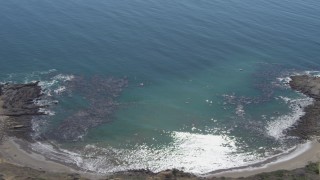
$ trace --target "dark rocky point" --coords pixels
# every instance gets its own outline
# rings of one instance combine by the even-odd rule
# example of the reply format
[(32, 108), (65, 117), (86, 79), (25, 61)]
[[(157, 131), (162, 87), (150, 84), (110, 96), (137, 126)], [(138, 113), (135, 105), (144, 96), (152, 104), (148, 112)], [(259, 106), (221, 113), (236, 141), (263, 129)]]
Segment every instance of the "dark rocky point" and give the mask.
[(306, 140), (316, 136), (320, 136), (320, 77), (316, 77), (305, 75), (300, 75), (298, 76), (292, 76), (291, 79), (292, 79), (289, 84), (290, 84), (291, 88), (300, 92), (314, 99), (314, 103), (308, 106), (304, 109), (305, 111), (305, 115), (301, 117), (297, 123), (290, 129), (287, 132), (287, 134), (300, 137), (301, 138)]
[(291, 79), (292, 79), (289, 84), (290, 84), (291, 88), (301, 92), (306, 95), (313, 98), (317, 101), (319, 101), (320, 99), (320, 78), (306, 75), (302, 75), (300, 76), (292, 76)]
[(30, 140), (30, 132), (32, 132), (31, 121), (32, 117), (36, 115), (43, 115), (43, 113), (38, 110), (42, 107), (37, 105), (33, 102), (41, 97), (41, 88), (38, 84), (38, 81), (34, 83), (22, 84), (5, 84), (0, 86), (0, 100), (1, 106), (0, 115), (8, 117), (8, 119), (4, 122), (2, 122), (6, 133), (10, 136), (14, 136), (25, 139)]

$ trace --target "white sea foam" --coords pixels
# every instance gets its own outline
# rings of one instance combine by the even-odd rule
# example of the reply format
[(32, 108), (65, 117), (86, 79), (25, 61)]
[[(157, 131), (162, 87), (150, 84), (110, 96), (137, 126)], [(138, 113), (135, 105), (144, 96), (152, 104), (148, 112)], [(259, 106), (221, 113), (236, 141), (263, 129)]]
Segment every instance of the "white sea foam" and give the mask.
[(244, 106), (240, 104), (238, 104), (236, 108), (236, 114), (240, 117), (244, 117), (245, 113), (244, 108)]
[[(257, 170), (264, 169), (277, 164), (288, 161), (304, 153), (312, 147), (312, 142), (310, 141), (307, 142), (302, 144), (299, 144), (284, 151), (280, 154), (274, 155), (268, 157), (269, 160), (275, 158), (276, 158), (274, 161), (264, 164), (261, 166), (253, 167), (249, 166), (244, 168), (240, 168), (235, 170), (227, 171), (227, 173), (230, 172), (237, 172), (252, 171)], [(225, 172), (214, 174), (210, 174), (210, 176), (218, 176), (222, 174), (226, 173), (226, 170)], [(265, 160), (267, 160), (266, 158)]]
[(83, 162), (82, 159), (79, 154), (70, 151), (58, 149), (56, 148), (52, 145), (47, 143), (35, 142), (36, 143), (32, 143), (31, 146), (32, 150), (49, 158), (55, 160), (66, 163), (72, 164), (79, 165)]
[[(64, 149), (58, 149), (49, 144), (45, 144), (38, 142), (32, 144), (32, 149), (41, 154), (52, 159), (76, 165), (82, 169), (104, 174), (106, 173), (136, 169), (148, 169), (157, 172), (168, 169), (175, 168), (201, 175), (209, 173), (214, 170), (231, 168), (251, 165), (265, 160), (268, 158), (259, 158), (255, 153), (238, 153), (235, 141), (226, 136), (212, 135), (195, 134), (183, 132), (173, 132), (172, 135), (174, 142), (167, 147), (160, 149), (151, 148), (145, 145), (140, 145), (135, 148), (130, 150), (126, 149), (102, 148), (95, 145), (86, 145), (81, 153), (72, 152)], [(280, 157), (277, 161), (264, 165), (258, 168), (264, 168), (276, 163), (288, 160), (297, 156), (308, 149), (310, 142), (288, 149), (282, 153), (287, 155)], [(267, 157), (270, 158), (278, 157), (280, 154)], [(287, 153), (295, 149), (293, 153), (287, 154)], [(246, 168), (249, 170), (254, 168)]]
[(145, 145), (139, 145), (132, 149), (125, 149), (103, 148), (92, 145), (87, 145), (81, 152), (77, 153), (66, 150), (58, 150), (49, 145), (45, 145), (40, 143), (36, 143), (32, 146), (34, 150), (44, 155), (53, 159), (75, 164), (81, 168), (99, 173), (105, 173), (135, 169), (149, 169), (156, 172), (172, 168), (177, 168), (189, 172), (200, 174), (211, 172), (211, 170), (236, 167), (250, 164), (259, 160), (255, 154), (243, 153), (238, 153), (234, 140), (226, 136), (197, 134), (184, 132), (172, 132), (173, 142), (165, 148), (158, 149), (149, 147)]
[(57, 84), (59, 82), (56, 80), (51, 80), (49, 81), (40, 81), (39, 84), (43, 89), (48, 89), (53, 86)]
[(39, 112), (44, 113), (46, 115), (50, 115), (51, 116), (55, 115), (55, 112), (51, 110), (44, 108), (39, 108)]
[(281, 78), (277, 78), (277, 79), (280, 83), (284, 85), (288, 85), (291, 80), (291, 78), (289, 77), (279, 77)]
[(62, 84), (68, 81), (72, 81), (74, 79), (74, 75), (69, 75), (59, 74), (53, 77), (49, 80), (43, 80), (39, 82), (39, 84), (42, 88), (42, 93), (46, 94), (47, 96), (51, 96), (54, 94), (52, 93), (59, 95), (63, 93), (66, 89), (66, 87)]
[(51, 69), (47, 71), (42, 71), (38, 73), (40, 74), (48, 74), (58, 71), (55, 69)]
[(305, 71), (304, 73), (308, 75), (316, 77), (320, 77), (320, 71)]
[(55, 76), (54, 75), (53, 80), (64, 81), (62, 82), (70, 81), (74, 79), (74, 75), (69, 75), (59, 74)]
[(280, 139), (285, 137), (284, 130), (285, 130), (293, 126), (299, 119), (299, 118), (305, 114), (304, 109), (307, 106), (313, 103), (313, 99), (305, 96), (303, 98), (293, 99), (286, 97), (284, 97), (280, 96), (280, 97), (284, 102), (288, 104), (291, 110), (292, 111), (288, 114), (284, 115), (274, 119), (269, 122), (266, 127), (266, 130), (268, 134), (276, 139)]
[(41, 99), (37, 99), (33, 101), (33, 103), (39, 106), (46, 106), (58, 103), (58, 101), (56, 100), (51, 100)]
[(65, 86), (61, 86), (56, 89), (54, 91), (55, 94), (62, 94), (66, 89), (66, 87)]
[[(51, 78), (49, 79), (51, 80), (43, 80), (39, 82), (39, 86), (40, 85), (42, 89), (42, 93), (49, 97), (53, 95), (53, 94), (57, 95), (61, 95), (67, 88), (62, 84), (68, 81), (70, 81), (75, 77), (72, 75), (67, 75), (59, 74)], [(59, 101), (54, 100), (42, 99), (40, 100), (35, 100), (34, 103), (40, 106), (46, 106), (54, 104), (58, 102)], [(39, 112), (43, 112), (44, 114), (51, 115), (51, 116), (56, 114), (55, 113), (54, 111), (47, 108), (41, 108), (40, 107)], [(47, 73), (55, 72), (57, 70), (52, 70)]]
[(288, 74), (285, 74), (281, 77), (277, 78), (277, 82), (283, 87), (285, 87), (290, 88), (289, 83), (292, 79), (291, 80), (290, 76), (301, 75), (307, 75), (316, 77), (320, 77), (320, 71), (303, 71), (301, 72), (296, 72)]
[(148, 168), (156, 172), (170, 168), (177, 168), (189, 172), (200, 174), (207, 173), (215, 169), (235, 167), (246, 164), (245, 159), (255, 160), (256, 156), (243, 153), (235, 153), (237, 150), (234, 140), (233, 140), (226, 136), (197, 134), (184, 132), (172, 132), (173, 143), (171, 145), (164, 149), (157, 150), (143, 146), (133, 151), (126, 152), (122, 155), (121, 153), (119, 159), (124, 159), (128, 164), (124, 166), (117, 167), (121, 169), (135, 169)]

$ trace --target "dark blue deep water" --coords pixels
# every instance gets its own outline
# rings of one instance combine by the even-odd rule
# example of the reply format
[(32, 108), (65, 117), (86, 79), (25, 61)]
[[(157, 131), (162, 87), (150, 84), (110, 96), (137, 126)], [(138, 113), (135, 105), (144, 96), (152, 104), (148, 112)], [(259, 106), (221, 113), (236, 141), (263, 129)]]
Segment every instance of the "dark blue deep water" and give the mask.
[[(287, 137), (283, 131), (293, 125), (303, 113), (301, 107), (310, 103), (310, 99), (291, 91), (286, 84), (287, 76), (297, 73), (317, 74), (320, 69), (320, 2), (316, 0), (245, 0), (215, 1), (195, 0), (0, 0), (0, 78), (2, 82), (27, 82), (40, 80), (43, 87), (58, 104), (50, 109), (50, 116), (34, 120), (36, 133), (44, 134), (58, 126), (69, 115), (88, 105), (74, 89), (68, 89), (67, 83), (72, 82), (74, 77), (128, 78), (129, 84), (116, 100), (119, 105), (107, 122), (89, 128), (77, 141), (67, 142), (52, 140), (62, 149), (61, 156), (68, 156), (68, 161), (84, 169), (103, 173), (122, 170), (148, 168), (154, 171), (176, 168), (195, 173), (207, 173), (218, 169), (235, 167), (257, 162), (295, 146), (299, 141), (293, 137)], [(33, 145), (35, 150), (39, 149), (43, 146), (52, 146), (44, 143)], [(48, 156), (54, 149), (46, 148), (48, 152), (40, 151)]]

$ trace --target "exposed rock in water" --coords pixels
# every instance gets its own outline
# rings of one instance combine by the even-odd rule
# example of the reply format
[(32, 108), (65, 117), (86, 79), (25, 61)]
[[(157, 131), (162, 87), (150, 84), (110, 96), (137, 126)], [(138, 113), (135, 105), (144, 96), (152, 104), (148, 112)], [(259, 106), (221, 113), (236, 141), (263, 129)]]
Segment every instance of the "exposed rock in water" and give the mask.
[(305, 75), (302, 75), (298, 76), (292, 76), (291, 79), (290, 84), (291, 88), (300, 92), (310, 97), (314, 98), (315, 102), (305, 108), (305, 115), (301, 117), (297, 123), (290, 129), (286, 132), (290, 135), (298, 136), (299, 137), (303, 139), (308, 139), (315, 136), (319, 136), (320, 134), (320, 77), (314, 77)]
[(292, 88), (301, 92), (308, 96), (313, 98), (318, 101), (320, 100), (320, 78), (318, 77), (314, 77), (306, 75), (302, 75), (300, 76), (292, 76), (291, 79), (290, 84), (291, 88)]
[(2, 110), (1, 115), (10, 116), (34, 115), (44, 114), (40, 112), (39, 111), (39, 106), (37, 106), (33, 101), (40, 97), (41, 93), (41, 88), (42, 87), (38, 86), (38, 82), (35, 83), (23, 84), (13, 84), (3, 85), (1, 89), (1, 95), (3, 103), (2, 106)]
[(38, 84), (38, 82), (34, 83), (22, 84), (6, 84), (1, 86), (0, 90), (1, 94), (0, 103), (1, 101), (0, 115), (4, 117), (9, 117), (4, 121), (3, 121), (6, 133), (11, 136), (14, 136), (30, 140), (30, 133), (32, 132), (31, 123), (32, 116), (39, 115), (43, 115), (43, 113), (38, 111), (40, 107), (33, 102), (41, 96), (41, 88)]
[(88, 129), (92, 128), (104, 123), (112, 121), (112, 115), (119, 105), (116, 101), (116, 98), (120, 95), (123, 90), (128, 84), (127, 78), (117, 79), (119, 78), (108, 78), (94, 77), (88, 80), (83, 78), (77, 77), (71, 83), (71, 88), (79, 92), (89, 103), (88, 107), (80, 110), (76, 112), (72, 115), (67, 118), (55, 129), (52, 132), (54, 138), (59, 140), (66, 141), (76, 141), (80, 139), (87, 133)]

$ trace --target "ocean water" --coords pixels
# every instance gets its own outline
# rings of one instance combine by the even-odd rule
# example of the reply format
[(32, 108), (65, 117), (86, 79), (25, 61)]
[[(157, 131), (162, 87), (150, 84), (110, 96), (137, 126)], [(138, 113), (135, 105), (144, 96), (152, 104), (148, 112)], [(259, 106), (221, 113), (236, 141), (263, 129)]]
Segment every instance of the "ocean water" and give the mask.
[[(155, 172), (171, 168), (175, 168), (198, 174), (205, 174), (217, 170), (249, 165), (284, 152), (300, 143), (300, 139), (286, 136), (283, 131), (291, 127), (304, 112), (302, 108), (313, 100), (289, 89), (287, 82), (290, 75), (308, 73), (316, 76), (320, 67), (320, 2), (315, 0), (267, 1), (254, 0), (233, 1), (157, 0), (63, 0), (35, 0), (29, 1), (11, 0), (0, 2), (0, 82), (24, 82), (39, 81), (44, 90), (45, 101), (36, 103), (52, 104), (48, 109), (41, 109), (49, 115), (34, 118), (34, 136), (40, 141), (31, 145), (34, 150), (44, 154), (48, 157), (76, 165), (83, 169), (101, 173), (106, 173), (123, 170), (147, 168)], [(83, 81), (87, 85), (77, 89), (70, 86), (78, 77), (107, 79), (111, 77), (128, 79), (128, 85), (114, 101), (119, 105), (108, 117), (98, 116), (104, 121), (91, 126), (74, 141), (62, 141), (50, 135), (70, 116), (90, 106), (86, 94), (80, 94), (81, 89), (99, 90), (99, 86), (94, 86), (90, 80)], [(92, 93), (91, 98), (99, 99), (99, 93)], [(46, 141), (40, 139), (45, 136)]]

